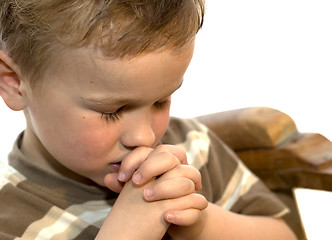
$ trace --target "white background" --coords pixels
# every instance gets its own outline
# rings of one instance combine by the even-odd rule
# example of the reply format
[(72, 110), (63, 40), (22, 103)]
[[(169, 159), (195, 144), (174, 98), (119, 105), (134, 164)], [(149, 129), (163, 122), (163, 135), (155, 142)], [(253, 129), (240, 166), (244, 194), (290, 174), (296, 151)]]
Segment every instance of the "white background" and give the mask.
[[(185, 81), (182, 88), (174, 94), (171, 114), (183, 117), (190, 117), (215, 112), (254, 106), (265, 106), (275, 108), (289, 114), (295, 121), (300, 131), (305, 132), (319, 132), (332, 140), (331, 86), (332, 80), (332, 0), (280, 0), (276, 1), (264, 0), (234, 0), (230, 1), (218, 0), (207, 0), (206, 18), (203, 29), (198, 35), (196, 43), (196, 50), (192, 63), (185, 76)], [(25, 126), (22, 112), (12, 112), (0, 100), (0, 159), (6, 159), (7, 152), (11, 149), (12, 144), (17, 135)]]

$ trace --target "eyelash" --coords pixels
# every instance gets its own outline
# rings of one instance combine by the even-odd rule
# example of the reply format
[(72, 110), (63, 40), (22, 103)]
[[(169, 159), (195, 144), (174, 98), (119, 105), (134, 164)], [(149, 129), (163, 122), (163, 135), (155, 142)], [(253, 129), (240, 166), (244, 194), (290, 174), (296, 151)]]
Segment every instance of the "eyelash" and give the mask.
[[(116, 111), (112, 113), (101, 113), (101, 118), (106, 120), (107, 122), (112, 121), (110, 122), (115, 122), (121, 119), (121, 115), (125, 107), (121, 107)], [(154, 107), (158, 110), (163, 110), (171, 102), (168, 100), (164, 100), (166, 101), (158, 101), (154, 103)]]
[(108, 122), (110, 121), (115, 122), (119, 120), (120, 120), (121, 116), (120, 112), (116, 111), (118, 112), (110, 113), (101, 113), (101, 118), (106, 120)]

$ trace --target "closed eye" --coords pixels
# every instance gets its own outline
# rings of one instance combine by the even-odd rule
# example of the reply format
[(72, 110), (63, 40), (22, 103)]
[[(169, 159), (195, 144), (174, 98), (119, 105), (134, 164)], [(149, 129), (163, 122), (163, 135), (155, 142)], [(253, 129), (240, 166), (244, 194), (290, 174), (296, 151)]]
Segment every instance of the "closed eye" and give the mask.
[[(107, 121), (108, 122), (115, 122), (121, 119), (121, 116), (125, 108), (130, 108), (128, 107), (124, 106), (114, 111), (116, 112), (107, 113), (105, 112), (101, 113), (101, 118)], [(167, 100), (156, 101), (153, 105), (154, 108), (158, 110), (162, 110), (167, 108), (169, 107), (171, 102), (170, 98), (165, 99)]]
[(120, 120), (122, 112), (123, 112), (124, 107), (119, 108), (117, 111), (110, 113), (101, 113), (101, 118), (106, 120), (108, 122), (115, 122), (119, 120)]
[(168, 100), (159, 101), (155, 102), (154, 105), (155, 108), (158, 109), (162, 110), (163, 109), (169, 106), (170, 104), (170, 99), (166, 99)]

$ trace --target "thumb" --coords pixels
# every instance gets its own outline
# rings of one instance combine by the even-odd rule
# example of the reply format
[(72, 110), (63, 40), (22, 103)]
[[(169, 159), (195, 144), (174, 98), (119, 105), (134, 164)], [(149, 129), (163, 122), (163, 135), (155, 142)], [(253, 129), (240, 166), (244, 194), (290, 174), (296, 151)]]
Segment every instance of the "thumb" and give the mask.
[(108, 188), (112, 191), (118, 193), (120, 193), (123, 187), (124, 183), (119, 181), (118, 180), (118, 173), (108, 173), (104, 178), (104, 183), (107, 188)]

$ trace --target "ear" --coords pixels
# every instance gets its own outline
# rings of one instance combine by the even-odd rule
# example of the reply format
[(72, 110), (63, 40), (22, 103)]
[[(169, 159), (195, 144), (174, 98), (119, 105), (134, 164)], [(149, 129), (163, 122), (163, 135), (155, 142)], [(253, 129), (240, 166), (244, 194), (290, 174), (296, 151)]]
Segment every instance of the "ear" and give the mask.
[(13, 61), (9, 55), (3, 51), (0, 50), (0, 95), (3, 99), (7, 106), (13, 110), (18, 111), (24, 109), (26, 105), (20, 89), (22, 83), (20, 77), (19, 69), (17, 65)]

